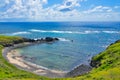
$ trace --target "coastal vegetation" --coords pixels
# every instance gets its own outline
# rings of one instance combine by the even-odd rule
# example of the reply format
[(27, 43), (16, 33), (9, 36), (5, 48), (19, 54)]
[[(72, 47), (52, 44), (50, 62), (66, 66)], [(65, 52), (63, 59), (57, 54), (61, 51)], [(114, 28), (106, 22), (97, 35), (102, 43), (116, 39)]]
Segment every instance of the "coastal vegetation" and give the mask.
[(15, 37), (5, 36), (1, 35), (0, 38), (0, 80), (119, 80), (120, 78), (120, 49), (120, 42), (119, 40), (109, 46), (108, 46), (106, 50), (97, 55), (92, 58), (91, 63), (90, 63), (93, 68), (89, 73), (83, 74), (83, 75), (72, 78), (49, 78), (41, 76), (36, 75), (32, 73), (24, 71), (25, 70), (20, 70), (13, 65), (9, 63), (6, 59), (3, 58), (2, 53), (2, 49), (4, 49), (4, 46), (11, 46), (7, 44), (12, 44), (16, 42), (17, 41), (24, 41), (24, 38), (20, 37)]
[(94, 67), (91, 72), (83, 76), (81, 76), (78, 78), (85, 80), (83, 79), (88, 80), (86, 79), (93, 80), (119, 80), (120, 78), (120, 40), (117, 41), (109, 46), (108, 46), (106, 50), (97, 55), (92, 58), (91, 65)]
[[(27, 72), (22, 70), (17, 69), (16, 67), (11, 64), (6, 60), (3, 58), (2, 53), (2, 49), (4, 48), (1, 44), (0, 47), (0, 80), (25, 80), (23, 79), (27, 80), (42, 79), (46, 79), (48, 78), (38, 76), (32, 73)], [(23, 40), (23, 38), (19, 37), (14, 37), (4, 36), (0, 36), (0, 43), (9, 44), (13, 43), (13, 41), (18, 40)]]

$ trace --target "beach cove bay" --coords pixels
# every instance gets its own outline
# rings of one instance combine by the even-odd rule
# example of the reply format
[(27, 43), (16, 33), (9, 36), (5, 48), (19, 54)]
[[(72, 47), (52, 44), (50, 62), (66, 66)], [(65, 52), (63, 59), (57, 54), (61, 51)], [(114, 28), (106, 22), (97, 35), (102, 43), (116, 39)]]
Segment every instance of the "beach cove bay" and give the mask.
[(39, 38), (50, 37), (56, 37), (60, 39), (60, 41), (56, 41), (58, 42), (48, 44), (48, 43), (39, 44), (25, 47), (15, 49), (21, 54), (21, 55), (26, 56), (25, 60), (31, 62), (49, 69), (56, 70), (65, 71), (69, 71), (73, 69), (77, 66), (83, 64), (89, 65), (91, 58), (97, 54), (101, 52), (110, 44), (114, 42), (119, 39), (120, 35), (120, 22), (19, 22), (21, 23), (13, 22), (12, 23), (6, 22), (1, 22), (0, 25), (0, 33), (1, 35), (14, 36), (20, 36), (33, 39)]

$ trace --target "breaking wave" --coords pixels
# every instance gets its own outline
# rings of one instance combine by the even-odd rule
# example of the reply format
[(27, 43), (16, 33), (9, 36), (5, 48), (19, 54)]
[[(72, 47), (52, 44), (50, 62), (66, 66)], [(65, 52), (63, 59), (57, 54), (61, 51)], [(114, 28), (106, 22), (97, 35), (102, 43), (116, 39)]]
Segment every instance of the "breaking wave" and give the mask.
[(60, 33), (65, 34), (63, 33), (70, 34), (86, 34), (95, 33), (99, 33), (99, 31), (82, 31), (84, 32), (76, 31), (63, 31), (51, 30), (52, 31), (46, 30), (42, 30), (32, 29), (28, 31), (34, 32), (47, 33)]
[(120, 31), (95, 31), (91, 30), (81, 31), (65, 31), (51, 30), (42, 30), (32, 29), (28, 31), (34, 32), (45, 33), (58, 33), (65, 34), (63, 33), (70, 34), (92, 34), (105, 33), (110, 34), (114, 33), (119, 34), (120, 32)]
[(32, 34), (30, 32), (24, 31), (22, 31), (20, 32), (9, 33), (5, 33), (5, 35), (14, 35), (12, 36), (17, 35), (28, 34)]
[(118, 33), (116, 34), (120, 33), (120, 31), (102, 31), (105, 33), (113, 34), (114, 33)]
[[(12, 36), (16, 35), (29, 34), (33, 33), (32, 32), (45, 33), (52, 33), (65, 34), (97, 34), (101, 33), (112, 34), (120, 34), (120, 31), (106, 31), (108, 30), (104, 31), (95, 31), (91, 30), (79, 31), (65, 31), (51, 30), (39, 30), (35, 29), (31, 29), (27, 31), (16, 32), (12, 33), (5, 33), (1, 35), (14, 35)], [(64, 38), (63, 39), (64, 41)], [(61, 38), (61, 40), (62, 40), (62, 39)]]
[(63, 38), (59, 38), (60, 41), (71, 41), (71, 40)]

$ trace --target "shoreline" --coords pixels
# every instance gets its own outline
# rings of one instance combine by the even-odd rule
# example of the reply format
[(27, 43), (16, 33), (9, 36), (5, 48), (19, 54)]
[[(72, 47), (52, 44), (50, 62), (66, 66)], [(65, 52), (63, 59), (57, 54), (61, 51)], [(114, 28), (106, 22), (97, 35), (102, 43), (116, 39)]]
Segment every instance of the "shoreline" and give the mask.
[[(10, 47), (6, 47), (2, 50), (2, 54), (5, 59), (10, 63), (14, 65), (18, 68), (22, 70), (23, 70), (34, 73), (41, 76), (44, 76), (52, 78), (60, 78), (69, 77), (73, 77), (81, 75), (89, 72), (92, 68), (88, 65), (81, 65), (77, 66), (72, 70), (68, 72), (64, 71), (51, 70), (47, 68), (43, 67), (39, 65), (37, 65), (35, 64), (24, 60), (23, 58), (19, 57), (20, 56), (19, 52), (18, 52), (15, 50), (13, 49), (16, 49), (20, 47), (22, 47), (38, 44), (38, 43), (25, 42), (23, 42), (25, 43), (13, 44), (15, 45)], [(41, 44), (40, 42), (39, 44)]]

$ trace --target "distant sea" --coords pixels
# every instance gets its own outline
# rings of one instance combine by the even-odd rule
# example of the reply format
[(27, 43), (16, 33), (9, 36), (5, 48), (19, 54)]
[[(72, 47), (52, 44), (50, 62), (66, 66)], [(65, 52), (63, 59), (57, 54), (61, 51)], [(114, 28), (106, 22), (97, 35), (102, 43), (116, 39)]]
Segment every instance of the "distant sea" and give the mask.
[(68, 71), (72, 70), (75, 67), (81, 64), (85, 64), (87, 65), (90, 63), (91, 57), (101, 52), (110, 44), (119, 39), (120, 39), (120, 22), (19, 22), (21, 23), (16, 22), (8, 23), (10, 22), (6, 22), (2, 23), (1, 21), (0, 26), (0, 34), (4, 35), (13, 36), (20, 36), (28, 38), (37, 38), (52, 37), (56, 37), (60, 39), (61, 40), (51, 44), (43, 43), (45, 44), (39, 44), (31, 46), (21, 48), (17, 49), (20, 53), (21, 55), (29, 57), (26, 60), (41, 66), (51, 69), (55, 70)]

